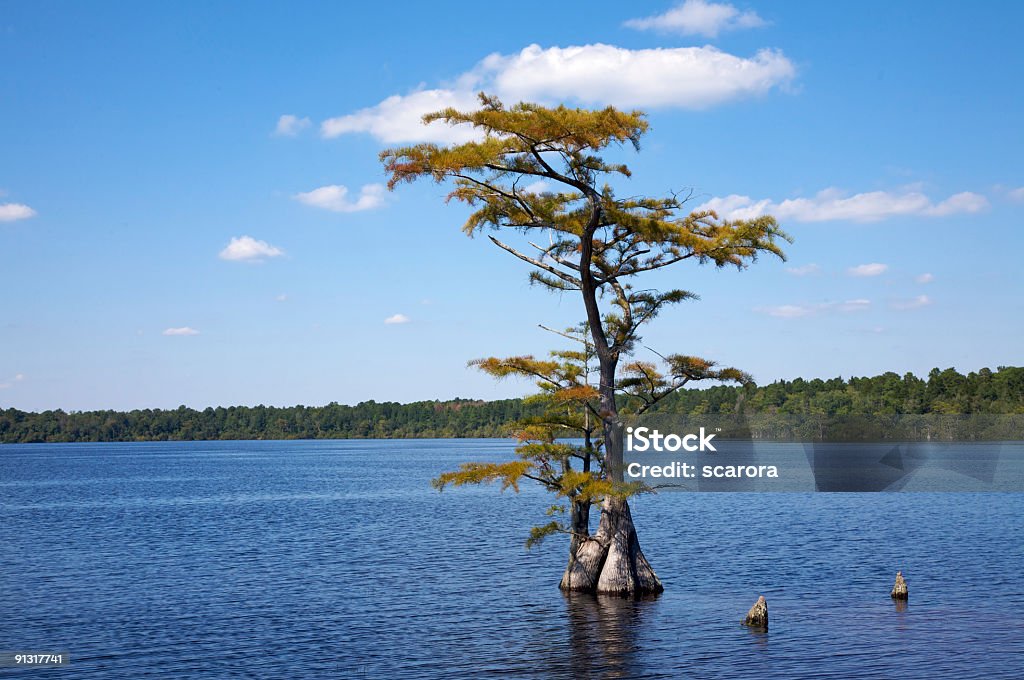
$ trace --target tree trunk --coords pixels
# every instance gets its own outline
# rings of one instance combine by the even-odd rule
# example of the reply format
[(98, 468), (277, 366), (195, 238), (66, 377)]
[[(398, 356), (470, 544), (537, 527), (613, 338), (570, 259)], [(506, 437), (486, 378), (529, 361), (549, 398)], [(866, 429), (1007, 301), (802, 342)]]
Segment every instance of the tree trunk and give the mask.
[[(589, 533), (589, 516), (591, 504), (589, 501), (572, 501), (571, 506), (571, 534), (568, 563), (559, 586), (563, 591), (588, 591), (588, 588), (578, 588), (573, 585), (580, 579), (577, 575), (581, 572), (581, 568), (578, 564), (581, 558), (580, 548), (586, 543), (592, 540)], [(582, 568), (582, 573), (590, 572), (590, 568)]]
[[(641, 549), (627, 499), (618, 497), (607, 497), (602, 504), (602, 513), (598, 531), (595, 538), (605, 548), (605, 555), (595, 585), (595, 591), (599, 593), (626, 595), (643, 595), (660, 593), (665, 589)], [(616, 360), (601, 358), (601, 401), (604, 430), (606, 472), (610, 480), (617, 483), (624, 483), (624, 445), (614, 392)]]
[(641, 549), (626, 498), (607, 497), (603, 503), (600, 524), (596, 535), (583, 538), (574, 537), (578, 542), (576, 549), (570, 554), (570, 558), (559, 587), (565, 591), (629, 595), (644, 595), (660, 593), (665, 589)]
[[(642, 551), (626, 498), (610, 496), (603, 501), (599, 526), (595, 535), (584, 538), (574, 535), (574, 543), (580, 541), (571, 555), (560, 585), (561, 589), (569, 591), (627, 595), (643, 595), (660, 593), (665, 589)], [(602, 389), (602, 407), (605, 424), (605, 459), (606, 473), (613, 482), (624, 482), (622, 432), (616, 413), (608, 419), (608, 406), (615, 409), (614, 394), (609, 401)]]
[(607, 539), (607, 553), (596, 586), (596, 592), (600, 593), (626, 595), (640, 595), (661, 593), (665, 588), (642, 552), (632, 518), (627, 499), (610, 497), (605, 499), (602, 508), (601, 524), (596, 539)]
[[(596, 535), (584, 541), (563, 577), (563, 589), (622, 595), (640, 595), (660, 593), (665, 589), (642, 552), (626, 498), (608, 496), (603, 500), (600, 523)], [(580, 289), (600, 369), (600, 414), (603, 429), (605, 452), (605, 472), (610, 481), (620, 483), (624, 482), (622, 429), (618, 414), (615, 394), (616, 376), (620, 348), (610, 348), (597, 298), (597, 289), (591, 268), (593, 257), (593, 236), (601, 220), (600, 198), (592, 192), (589, 197), (592, 215), (580, 239)]]

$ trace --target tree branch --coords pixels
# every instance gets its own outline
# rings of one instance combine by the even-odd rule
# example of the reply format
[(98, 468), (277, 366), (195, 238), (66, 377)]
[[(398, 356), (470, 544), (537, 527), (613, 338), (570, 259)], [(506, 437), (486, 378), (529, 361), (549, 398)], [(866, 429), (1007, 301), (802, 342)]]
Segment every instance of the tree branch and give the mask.
[(520, 252), (489, 234), (489, 238), (499, 247), (542, 270), (547, 272), (576, 287), (580, 287), (581, 283), (578, 279), (555, 268)]

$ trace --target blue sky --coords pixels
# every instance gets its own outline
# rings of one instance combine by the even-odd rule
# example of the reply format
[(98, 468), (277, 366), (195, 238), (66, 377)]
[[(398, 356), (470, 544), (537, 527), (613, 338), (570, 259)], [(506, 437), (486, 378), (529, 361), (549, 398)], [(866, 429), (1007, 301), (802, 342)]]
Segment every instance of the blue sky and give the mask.
[(749, 371), (761, 382), (794, 377), (826, 377), (1021, 364), (1024, 310), (1019, 260), (1022, 249), (1024, 66), (1018, 35), (1024, 9), (1019, 3), (690, 2), (684, 3), (518, 2), (516, 12), (470, 2), (396, 5), (389, 3), (76, 3), (0, 2), (0, 407), (82, 409), (377, 401), (519, 395), (529, 385), (494, 382), (464, 367), (475, 356), (546, 352), (556, 339), (535, 327), (571, 325), (581, 317), (577, 300), (529, 288), (524, 266), (480, 238), (468, 239), (458, 230), (467, 211), (443, 202), (444, 188), (422, 183), (383, 193), (378, 151), (397, 142), (458, 138), (458, 130), (428, 130), (414, 122), (425, 106), (466, 102), (480, 88), (514, 99), (642, 108), (652, 124), (640, 153), (622, 152), (636, 174), (619, 188), (634, 194), (693, 188), (693, 204), (736, 216), (772, 212), (795, 238), (786, 263), (763, 260), (744, 272), (685, 266), (658, 275), (651, 285), (686, 287), (703, 298), (668, 311), (649, 328), (644, 343), (661, 352), (700, 354)]

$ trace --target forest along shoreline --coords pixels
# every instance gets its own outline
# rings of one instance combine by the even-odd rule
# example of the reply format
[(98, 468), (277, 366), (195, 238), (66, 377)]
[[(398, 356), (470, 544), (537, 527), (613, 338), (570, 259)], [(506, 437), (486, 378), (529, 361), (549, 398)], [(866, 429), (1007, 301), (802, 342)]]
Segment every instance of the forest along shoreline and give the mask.
[[(926, 378), (889, 372), (872, 377), (778, 381), (762, 386), (719, 386), (678, 391), (648, 413), (652, 416), (679, 416), (738, 424), (732, 436), (761, 439), (818, 439), (824, 423), (843, 421), (848, 440), (875, 438), (888, 431), (887, 439), (928, 439), (908, 416), (929, 416), (945, 423), (949, 438), (1019, 439), (1024, 418), (1024, 367), (1001, 367), (962, 374), (953, 369), (933, 369)], [(43, 443), (285, 439), (412, 438), (507, 438), (510, 423), (534, 414), (539, 407), (517, 398), (491, 401), (455, 399), (407, 403), (366, 401), (353, 406), (332, 403), (325, 406), (244, 406), (166, 409), (27, 412), (12, 408), (0, 411), (0, 443)], [(991, 420), (979, 417), (1011, 414), (1016, 418)], [(975, 415), (966, 425), (956, 414)], [(906, 427), (893, 431), (894, 422), (902, 422)], [(975, 430), (978, 437), (963, 436)], [(622, 413), (628, 417), (628, 402)]]

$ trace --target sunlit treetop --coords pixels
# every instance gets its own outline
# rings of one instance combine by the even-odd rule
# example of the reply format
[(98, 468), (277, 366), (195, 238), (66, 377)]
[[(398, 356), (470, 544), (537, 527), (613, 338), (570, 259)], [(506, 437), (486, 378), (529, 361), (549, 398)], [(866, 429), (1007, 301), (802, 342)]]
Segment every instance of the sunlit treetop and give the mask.
[(472, 126), (480, 135), (476, 141), (447, 146), (428, 143), (386, 150), (381, 155), (391, 187), (423, 177), (454, 184), (447, 198), (463, 202), (474, 208), (463, 228), (469, 236), (485, 230), (515, 229), (526, 234), (545, 232), (539, 242), (529, 241), (535, 252), (529, 255), (490, 235), (495, 244), (534, 266), (530, 280), (555, 291), (591, 290), (610, 297), (616, 309), (605, 319), (609, 348), (617, 354), (631, 351), (637, 327), (655, 317), (663, 306), (695, 297), (691, 292), (675, 290), (660, 293), (633, 290), (627, 279), (686, 260), (743, 268), (763, 252), (784, 258), (779, 242), (790, 240), (770, 215), (746, 220), (722, 220), (713, 210), (687, 211), (688, 194), (672, 194), (662, 197), (617, 197), (609, 182), (610, 176), (630, 177), (627, 165), (607, 163), (598, 153), (627, 143), (636, 148), (649, 126), (642, 111), (623, 112), (611, 107), (595, 110), (521, 103), (508, 107), (496, 98), (480, 94), (481, 109), (468, 112), (447, 109), (425, 116), (423, 121)]

